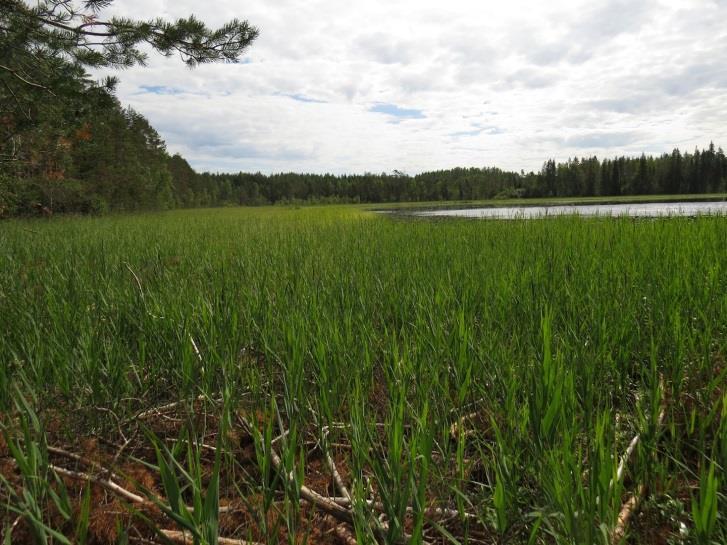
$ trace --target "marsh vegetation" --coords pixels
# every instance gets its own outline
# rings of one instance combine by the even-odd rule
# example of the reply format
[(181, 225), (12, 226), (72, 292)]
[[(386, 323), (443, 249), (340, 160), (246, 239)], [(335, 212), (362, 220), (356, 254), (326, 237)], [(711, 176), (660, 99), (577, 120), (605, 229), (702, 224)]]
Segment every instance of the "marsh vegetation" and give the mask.
[(544, 222), (401, 221), (353, 207), (287, 208), (280, 207), (8, 222), (0, 226), (0, 399), (3, 438), (0, 450), (3, 538), (9, 543), (267, 542), (310, 543), (723, 543), (727, 537), (725, 461), (727, 457), (727, 221), (722, 217), (650, 219), (563, 217)]

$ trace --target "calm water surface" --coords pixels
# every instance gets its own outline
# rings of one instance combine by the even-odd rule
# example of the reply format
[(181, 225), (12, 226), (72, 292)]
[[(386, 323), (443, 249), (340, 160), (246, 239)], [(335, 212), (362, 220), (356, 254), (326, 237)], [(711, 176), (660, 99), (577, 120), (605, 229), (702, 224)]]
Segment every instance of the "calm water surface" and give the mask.
[(438, 217), (497, 218), (504, 219), (535, 218), (564, 215), (601, 216), (658, 217), (663, 216), (691, 216), (709, 214), (727, 214), (727, 201), (720, 202), (679, 202), (657, 203), (605, 204), (501, 207), (428, 210), (412, 211), (407, 213), (417, 216)]

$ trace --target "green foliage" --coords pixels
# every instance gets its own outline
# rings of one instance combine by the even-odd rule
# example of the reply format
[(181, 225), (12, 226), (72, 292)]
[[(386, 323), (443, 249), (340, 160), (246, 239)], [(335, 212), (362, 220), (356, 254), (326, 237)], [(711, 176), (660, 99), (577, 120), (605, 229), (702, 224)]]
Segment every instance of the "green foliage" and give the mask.
[[(219, 487), (222, 456), (219, 447), (216, 451), (215, 460), (205, 487), (202, 473), (201, 448), (194, 439), (192, 434), (185, 434), (181, 441), (177, 442), (175, 448), (170, 450), (160, 441), (151, 436), (155, 449), (160, 476), (165, 494), (166, 502), (161, 502), (154, 495), (149, 496), (158, 506), (165, 513), (183, 529), (191, 533), (194, 545), (216, 545), (218, 540), (219, 514)], [(178, 459), (182, 444), (186, 446), (186, 463), (184, 466)], [(184, 496), (192, 496), (192, 505), (188, 507), (184, 502)]]
[[(72, 544), (49, 520), (47, 507), (50, 503), (62, 518), (68, 520), (71, 516), (70, 502), (63, 483), (50, 469), (45, 433), (37, 415), (25, 393), (16, 385), (13, 392), (13, 399), (17, 413), (18, 425), (12, 426), (2, 422), (2, 432), (6, 444), (22, 478), (22, 487), (18, 491), (5, 475), (0, 474), (0, 489), (7, 499), (6, 508), (26, 521), (36, 543), (44, 545), (55, 542), (67, 545)], [(12, 543), (11, 527), (6, 527), (3, 543)], [(84, 516), (79, 517), (79, 524), (83, 524)], [(15, 436), (16, 430), (20, 430), (20, 436)]]
[[(119, 18), (103, 19), (101, 14), (114, 0), (77, 1), (65, 0), (45, 0), (30, 3), (19, 0), (0, 0), (0, 216), (29, 212), (35, 204), (60, 212), (96, 212), (109, 209), (169, 208), (176, 204), (163, 142), (142, 116), (130, 110), (123, 111), (112, 95), (117, 80), (111, 78), (99, 83), (92, 82), (86, 70), (101, 67), (122, 68), (145, 63), (148, 49), (166, 56), (178, 54), (188, 66), (211, 62), (236, 62), (258, 35), (258, 30), (247, 22), (235, 19), (216, 29), (211, 29), (193, 16), (172, 22), (159, 19), (140, 21)], [(80, 189), (74, 199), (66, 196), (72, 185), (80, 183)], [(35, 185), (30, 192), (18, 191), (27, 183)]]
[[(351, 447), (334, 451), (353, 497), (354, 530), (361, 544), (411, 534), (414, 542), (438, 531), (426, 509), (441, 506), (455, 511), (451, 518), (433, 520), (452, 543), (487, 539), (508, 543), (603, 544), (614, 525), (624, 497), (641, 483), (653, 491), (642, 531), (661, 529), (659, 502), (689, 495), (688, 486), (700, 480), (690, 509), (671, 512), (694, 538), (720, 542), (725, 534), (723, 461), (727, 436), (724, 359), (727, 352), (727, 223), (723, 217), (635, 220), (627, 218), (563, 218), (498, 222), (394, 220), (353, 207), (279, 207), (187, 211), (92, 218), (4, 221), (0, 227), (0, 402), (4, 413), (27, 414), (15, 388), (25, 380), (29, 407), (40, 417), (52, 409), (66, 437), (84, 436), (90, 430), (116, 430), (116, 420), (103, 407), (125, 422), (144, 409), (199, 396), (224, 397), (226, 408), (209, 407), (209, 413), (228, 423), (237, 409), (255, 424), (248, 466), (236, 461), (242, 445), (227, 445), (220, 431), (220, 457), (212, 476), (203, 473), (198, 435), (186, 432), (171, 447), (158, 440), (156, 463), (165, 512), (202, 543), (214, 539), (216, 490), (237, 491), (263, 541), (276, 542), (285, 528), (300, 531), (299, 486), (310, 474), (308, 451), (327, 425), (329, 444), (343, 443)], [(20, 421), (6, 420), (21, 460), (30, 459), (27, 483), (56, 482), (44, 461), (44, 436), (33, 430), (25, 441)], [(18, 492), (11, 504), (49, 526), (47, 500), (40, 512)], [(636, 433), (642, 438), (622, 480), (615, 478), (620, 458)], [(84, 532), (75, 515), (60, 528), (69, 541)], [(386, 514), (378, 528), (370, 488)], [(272, 449), (280, 455), (283, 471), (273, 470)], [(32, 496), (53, 499), (42, 485)], [(663, 426), (656, 425), (664, 403), (668, 406)], [(38, 429), (27, 416), (27, 430)]]
[(692, 514), (696, 533), (699, 543), (707, 545), (711, 543), (716, 530), (718, 507), (719, 478), (715, 474), (716, 463), (711, 462), (707, 470), (703, 469), (701, 473), (699, 485), (698, 496), (692, 499)]

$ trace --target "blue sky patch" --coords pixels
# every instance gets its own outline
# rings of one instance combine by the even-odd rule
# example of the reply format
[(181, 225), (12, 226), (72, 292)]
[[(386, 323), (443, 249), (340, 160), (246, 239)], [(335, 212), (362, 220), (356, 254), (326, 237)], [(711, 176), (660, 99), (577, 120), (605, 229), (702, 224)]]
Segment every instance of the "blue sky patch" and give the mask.
[(147, 85), (141, 85), (140, 88), (142, 92), (150, 93), (160, 95), (176, 95), (184, 93), (182, 90), (177, 88), (165, 86)]
[(324, 104), (328, 102), (326, 101), (313, 98), (300, 94), (283, 94), (281, 95), (300, 102), (309, 103), (313, 103)]
[(401, 119), (423, 119), (427, 117), (422, 110), (414, 109), (402, 108), (394, 104), (379, 103), (369, 108), (369, 112), (381, 113)]

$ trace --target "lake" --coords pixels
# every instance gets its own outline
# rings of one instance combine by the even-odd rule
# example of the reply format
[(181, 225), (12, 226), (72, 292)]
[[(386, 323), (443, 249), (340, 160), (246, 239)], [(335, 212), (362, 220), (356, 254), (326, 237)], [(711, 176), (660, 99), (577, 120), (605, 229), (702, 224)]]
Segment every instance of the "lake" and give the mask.
[(506, 219), (539, 218), (566, 215), (599, 216), (657, 217), (670, 216), (686, 216), (727, 214), (727, 200), (717, 202), (664, 202), (613, 204), (590, 204), (539, 206), (491, 207), (405, 211), (406, 214), (425, 217), (453, 217)]

